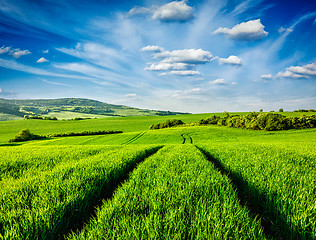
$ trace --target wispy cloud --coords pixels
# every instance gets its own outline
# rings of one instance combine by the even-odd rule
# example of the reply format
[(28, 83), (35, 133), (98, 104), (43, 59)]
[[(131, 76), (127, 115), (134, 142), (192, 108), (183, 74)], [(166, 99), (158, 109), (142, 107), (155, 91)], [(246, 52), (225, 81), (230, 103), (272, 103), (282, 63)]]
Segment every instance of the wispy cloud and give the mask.
[(52, 72), (45, 70), (22, 64), (15, 62), (17, 61), (11, 60), (0, 59), (0, 67), (2, 67), (14, 70), (37, 75), (49, 76), (58, 77), (69, 78), (73, 78), (82, 79), (91, 80), (91, 78), (84, 77), (76, 75), (59, 74), (59, 73)]
[(42, 81), (49, 84), (54, 85), (62, 86), (71, 87), (71, 85), (66, 84), (57, 82), (51, 81), (44, 79), (42, 79)]

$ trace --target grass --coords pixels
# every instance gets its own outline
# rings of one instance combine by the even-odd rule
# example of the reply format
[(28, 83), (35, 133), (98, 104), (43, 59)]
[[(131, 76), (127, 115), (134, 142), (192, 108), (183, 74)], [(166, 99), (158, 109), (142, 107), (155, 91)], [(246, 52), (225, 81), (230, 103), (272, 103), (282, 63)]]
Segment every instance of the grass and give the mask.
[[(78, 158), (71, 158), (71, 162), (65, 161), (59, 162), (47, 170), (45, 167), (47, 162), (42, 162), (34, 158), (30, 153), (33, 149), (24, 149), (24, 156), (22, 161), (32, 164), (40, 165), (41, 172), (32, 175), (33, 171), (38, 172), (37, 168), (32, 171), (31, 167), (24, 167), (18, 169), (27, 169), (26, 171), (16, 175), (8, 174), (5, 170), (1, 180), (0, 201), (0, 237), (6, 239), (32, 239), (36, 238), (45, 239), (54, 239), (59, 238), (77, 224), (80, 219), (84, 219), (91, 209), (91, 205), (96, 204), (98, 199), (116, 184), (122, 175), (128, 173), (135, 164), (141, 161), (147, 156), (157, 150), (157, 147), (135, 146), (122, 149), (104, 148), (98, 152), (87, 157), (79, 154)], [(5, 158), (1, 168), (8, 168), (8, 164), (12, 166)], [(61, 156), (57, 154), (53, 159), (59, 159)], [(47, 149), (38, 149), (42, 154)]]
[(277, 237), (283, 236), (287, 239), (316, 239), (316, 221), (315, 217), (316, 207), (315, 201), (316, 197), (316, 162), (315, 153), (316, 145), (314, 141), (307, 145), (303, 143), (292, 145), (284, 145), (280, 147), (276, 144), (267, 143), (261, 144), (229, 144), (203, 145), (200, 147), (210, 154), (228, 173), (233, 178), (239, 182), (242, 194), (248, 196), (249, 203), (253, 208), (260, 209), (267, 221), (273, 223), (270, 230), (277, 233)]
[[(289, 130), (273, 132), (247, 130), (216, 126), (179, 127), (156, 130), (148, 130), (150, 125), (175, 118), (187, 123), (195, 122), (212, 114), (137, 117), (93, 119), (77, 121), (56, 121), (28, 120), (0, 122), (0, 239), (58, 239), (62, 238), (79, 239), (316, 239), (315, 203), (316, 195), (316, 129)], [(73, 132), (108, 130), (122, 130), (121, 134), (95, 136), (76, 136), (64, 138), (54, 138), (9, 145), (7, 141), (24, 128), (29, 128), (32, 133), (42, 135)], [(158, 146), (165, 146), (156, 153)]]
[(219, 173), (194, 146), (170, 146), (164, 148), (141, 164), (131, 175), (128, 182), (116, 191), (113, 199), (108, 200), (99, 208), (96, 216), (81, 232), (72, 235), (69, 239), (255, 239), (265, 239), (258, 221), (251, 218), (247, 210), (240, 206), (236, 193), (230, 184), (230, 180)]

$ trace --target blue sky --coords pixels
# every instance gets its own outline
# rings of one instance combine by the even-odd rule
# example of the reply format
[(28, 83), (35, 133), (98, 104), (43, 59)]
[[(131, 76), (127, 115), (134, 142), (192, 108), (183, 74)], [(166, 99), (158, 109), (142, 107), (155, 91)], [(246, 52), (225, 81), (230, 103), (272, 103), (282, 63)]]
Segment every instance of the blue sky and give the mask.
[(282, 1), (247, 0), (155, 1), (63, 0), (0, 0), (0, 98), (12, 99), (77, 97), (94, 99), (115, 104), (121, 104), (143, 108), (189, 112), (256, 111), (262, 108), (266, 111), (282, 109), (287, 110), (316, 108), (316, 4), (314, 0), (296, 1), (292, 0)]

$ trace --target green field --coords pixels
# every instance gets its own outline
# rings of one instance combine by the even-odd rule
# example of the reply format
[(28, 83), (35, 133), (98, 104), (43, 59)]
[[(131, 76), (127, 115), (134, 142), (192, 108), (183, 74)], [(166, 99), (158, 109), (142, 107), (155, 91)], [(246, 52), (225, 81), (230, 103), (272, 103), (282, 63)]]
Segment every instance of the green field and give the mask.
[[(149, 130), (149, 126), (173, 118), (181, 119), (184, 123), (193, 123), (212, 114), (191, 114), (174, 116), (116, 117), (75, 121), (46, 121), (32, 119), (0, 122), (0, 239), (316, 239), (316, 128), (307, 129), (278, 131), (258, 131), (209, 125), (178, 127), (155, 130)], [(67, 137), (59, 137), (9, 144), (8, 140), (14, 137), (22, 129), (29, 129), (32, 133), (43, 135), (56, 133), (111, 130), (124, 131), (119, 134)], [(299, 116), (303, 113), (284, 113), (293, 116)]]

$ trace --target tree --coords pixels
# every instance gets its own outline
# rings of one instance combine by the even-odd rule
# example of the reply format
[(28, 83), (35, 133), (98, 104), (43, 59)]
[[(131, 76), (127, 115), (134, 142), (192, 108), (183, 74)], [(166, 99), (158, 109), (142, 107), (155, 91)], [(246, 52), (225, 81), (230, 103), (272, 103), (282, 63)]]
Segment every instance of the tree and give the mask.
[(280, 107), (279, 112), (283, 112), (283, 108), (281, 108)]

